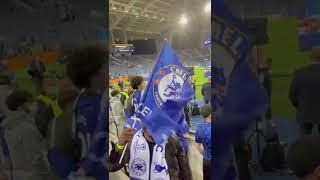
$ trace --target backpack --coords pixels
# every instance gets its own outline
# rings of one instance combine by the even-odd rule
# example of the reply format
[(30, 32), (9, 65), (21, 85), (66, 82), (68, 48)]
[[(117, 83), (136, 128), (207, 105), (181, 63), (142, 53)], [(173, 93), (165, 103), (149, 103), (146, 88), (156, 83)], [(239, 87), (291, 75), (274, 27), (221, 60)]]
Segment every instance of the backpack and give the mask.
[(286, 164), (285, 155), (285, 150), (284, 146), (280, 144), (277, 134), (276, 137), (273, 138), (268, 141), (263, 151), (261, 159), (261, 163), (264, 170), (267, 171), (280, 170), (285, 168), (285, 162)]

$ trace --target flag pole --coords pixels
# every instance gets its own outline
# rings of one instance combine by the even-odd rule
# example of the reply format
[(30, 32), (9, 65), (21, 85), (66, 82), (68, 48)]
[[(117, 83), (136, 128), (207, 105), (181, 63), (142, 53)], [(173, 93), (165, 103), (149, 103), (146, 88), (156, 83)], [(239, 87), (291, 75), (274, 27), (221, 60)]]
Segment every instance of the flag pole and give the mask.
[[(125, 153), (127, 148), (128, 143), (126, 143), (126, 144), (121, 155), (119, 162), (119, 164), (121, 164)], [(133, 122), (132, 128), (134, 128), (136, 121), (136, 119), (134, 119), (134, 124)]]

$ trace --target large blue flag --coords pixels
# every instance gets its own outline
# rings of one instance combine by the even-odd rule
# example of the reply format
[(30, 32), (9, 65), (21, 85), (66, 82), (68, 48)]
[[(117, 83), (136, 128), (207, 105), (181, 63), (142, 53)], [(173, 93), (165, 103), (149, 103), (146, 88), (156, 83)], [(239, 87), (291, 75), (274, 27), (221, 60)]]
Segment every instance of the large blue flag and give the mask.
[(141, 98), (139, 107), (134, 116), (139, 119), (152, 135), (156, 143), (160, 144), (175, 132), (178, 133), (183, 133), (187, 130), (181, 121), (183, 117), (183, 107), (194, 97), (194, 92), (189, 81), (189, 73), (187, 68), (182, 65), (173, 49), (165, 42), (156, 62), (153, 70), (149, 77), (149, 80)]
[(241, 20), (232, 15), (225, 6), (223, 0), (215, 0), (213, 3), (212, 28), (213, 47), (212, 49), (216, 59), (215, 60), (217, 65), (223, 67), (226, 80), (226, 89), (223, 100), (223, 104), (221, 117), (216, 119), (213, 123), (214, 132), (213, 149), (213, 179), (218, 180), (230, 180), (237, 179), (237, 175), (234, 157), (232, 151), (232, 144), (236, 144), (240, 141), (249, 125), (265, 112), (268, 104), (266, 93), (256, 76), (252, 71), (247, 61), (249, 55), (251, 50), (250, 44), (248, 38), (248, 32), (246, 27)]

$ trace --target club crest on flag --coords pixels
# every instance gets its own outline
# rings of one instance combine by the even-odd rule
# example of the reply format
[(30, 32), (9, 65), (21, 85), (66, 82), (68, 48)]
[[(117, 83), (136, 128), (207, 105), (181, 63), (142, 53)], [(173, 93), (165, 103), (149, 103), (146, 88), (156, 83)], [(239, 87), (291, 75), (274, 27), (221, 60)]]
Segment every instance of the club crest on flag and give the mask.
[(148, 129), (156, 143), (161, 144), (167, 140), (173, 133), (177, 133), (186, 132), (186, 127), (184, 123), (183, 108), (193, 98), (194, 94), (193, 88), (189, 82), (189, 73), (187, 68), (182, 64), (174, 51), (167, 42), (164, 42), (162, 49), (159, 54), (152, 72), (150, 73), (146, 87), (142, 93), (139, 106), (135, 113), (135, 115), (129, 118), (126, 123), (126, 127), (141, 128), (143, 126)]
[(169, 65), (162, 68), (158, 71), (155, 74), (154, 80), (153, 83), (153, 92), (156, 104), (160, 109), (165, 101), (166, 102), (168, 99), (175, 100), (180, 99), (183, 85), (189, 77), (187, 71), (175, 65)]

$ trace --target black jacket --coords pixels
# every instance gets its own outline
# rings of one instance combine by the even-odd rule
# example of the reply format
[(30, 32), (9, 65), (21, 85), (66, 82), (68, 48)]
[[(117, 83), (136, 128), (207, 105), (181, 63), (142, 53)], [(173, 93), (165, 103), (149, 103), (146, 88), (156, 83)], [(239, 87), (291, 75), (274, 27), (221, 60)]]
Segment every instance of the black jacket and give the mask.
[(320, 64), (311, 64), (296, 71), (293, 78), (290, 89), (289, 97), (293, 105), (296, 109), (296, 117), (299, 122), (316, 123), (320, 123), (319, 113), (320, 111)]
[(201, 92), (204, 97), (205, 102), (206, 101), (210, 101), (211, 95), (211, 82), (206, 82), (208, 83), (204, 83), (202, 86)]

